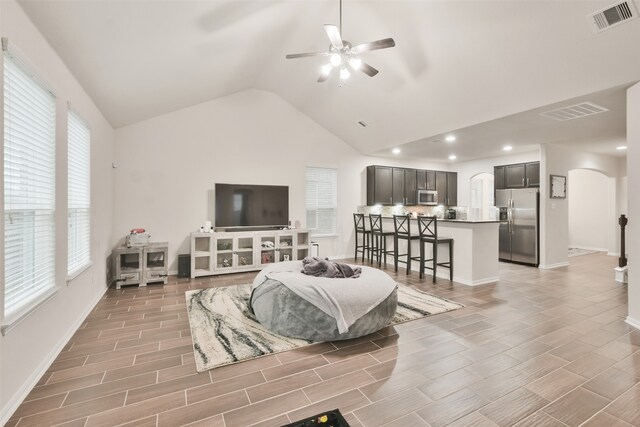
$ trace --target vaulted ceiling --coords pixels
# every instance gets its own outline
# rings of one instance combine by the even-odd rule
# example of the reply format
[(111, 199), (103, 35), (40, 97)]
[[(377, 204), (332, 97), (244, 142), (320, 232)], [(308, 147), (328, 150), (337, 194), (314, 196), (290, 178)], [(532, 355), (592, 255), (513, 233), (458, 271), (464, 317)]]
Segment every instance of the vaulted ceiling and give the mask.
[[(355, 44), (393, 36), (396, 48), (364, 53), (363, 59), (381, 71), (373, 79), (359, 72), (341, 86), (335, 76), (324, 83), (315, 82), (326, 58), (285, 60), (286, 53), (326, 50), (329, 44), (322, 26), (327, 23), (339, 23), (338, 0), (244, 1), (203, 1), (173, 0), (126, 1), (108, 0), (75, 1), (18, 0), (23, 8), (49, 41), (115, 128), (249, 88), (273, 91), (364, 154), (385, 154), (394, 146), (403, 146), (410, 155), (445, 160), (449, 150), (425, 143), (455, 130), (473, 143), (459, 153), (462, 158), (478, 158), (501, 147), (496, 135), (509, 130), (514, 136), (510, 143), (520, 149), (542, 142), (585, 143), (595, 152), (624, 139), (624, 88), (640, 79), (640, 18), (598, 34), (593, 32), (585, 16), (610, 5), (612, 1), (481, 1), (343, 1), (343, 38)], [(589, 126), (584, 124), (597, 117), (574, 120), (537, 132), (530, 122), (547, 106), (575, 100), (589, 100), (591, 93), (614, 106)], [(356, 123), (362, 119), (370, 125), (364, 129)]]

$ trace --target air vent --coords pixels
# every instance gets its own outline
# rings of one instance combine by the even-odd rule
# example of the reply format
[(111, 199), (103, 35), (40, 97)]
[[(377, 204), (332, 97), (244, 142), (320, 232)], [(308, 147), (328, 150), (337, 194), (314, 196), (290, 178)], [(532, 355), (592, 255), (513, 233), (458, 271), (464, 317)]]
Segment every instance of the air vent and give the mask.
[(587, 16), (587, 18), (591, 25), (594, 32), (598, 33), (618, 25), (634, 19), (638, 17), (638, 13), (631, 0), (627, 0), (616, 4)]
[(608, 109), (590, 102), (585, 102), (579, 104), (548, 111), (539, 114), (545, 117), (559, 121), (567, 121), (609, 111)]
[(358, 121), (358, 124), (363, 127), (367, 127), (369, 125), (364, 121)]

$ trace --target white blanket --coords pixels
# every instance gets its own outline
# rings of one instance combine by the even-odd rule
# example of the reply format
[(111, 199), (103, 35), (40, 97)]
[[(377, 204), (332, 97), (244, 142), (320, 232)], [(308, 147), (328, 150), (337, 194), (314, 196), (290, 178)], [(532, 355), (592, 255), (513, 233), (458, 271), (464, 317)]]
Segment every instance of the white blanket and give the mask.
[(378, 305), (392, 293), (397, 287), (395, 282), (389, 275), (378, 269), (367, 267), (362, 267), (362, 274), (357, 278), (327, 278), (310, 276), (300, 273), (303, 267), (301, 261), (291, 261), (272, 264), (266, 267), (258, 274), (253, 283), (254, 289), (261, 285), (267, 278), (279, 281), (293, 292), (335, 319), (339, 333), (347, 332), (351, 325)]

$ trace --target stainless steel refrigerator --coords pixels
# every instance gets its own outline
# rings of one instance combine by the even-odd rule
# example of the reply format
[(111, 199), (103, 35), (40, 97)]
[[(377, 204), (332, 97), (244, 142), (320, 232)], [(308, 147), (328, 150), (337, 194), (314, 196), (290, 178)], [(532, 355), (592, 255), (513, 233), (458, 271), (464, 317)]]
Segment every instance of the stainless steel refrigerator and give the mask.
[(510, 190), (496, 190), (496, 206), (499, 210), (500, 217), (499, 236), (499, 256), (500, 260), (529, 264), (537, 266), (539, 262), (538, 257), (539, 217), (539, 204), (538, 189), (514, 189)]

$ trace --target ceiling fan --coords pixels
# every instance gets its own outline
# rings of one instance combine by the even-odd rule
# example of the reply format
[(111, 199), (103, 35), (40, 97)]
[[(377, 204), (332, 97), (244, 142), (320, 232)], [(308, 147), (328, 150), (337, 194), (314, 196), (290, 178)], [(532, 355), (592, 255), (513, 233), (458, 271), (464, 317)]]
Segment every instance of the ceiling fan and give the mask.
[(388, 38), (356, 45), (352, 46), (350, 42), (342, 39), (342, 0), (340, 0), (340, 27), (329, 24), (324, 25), (325, 31), (331, 43), (327, 52), (311, 52), (285, 55), (287, 59), (292, 59), (308, 57), (325, 56), (329, 56), (329, 62), (321, 67), (321, 73), (317, 81), (322, 82), (326, 81), (334, 69), (340, 69), (340, 79), (345, 80), (349, 78), (351, 74), (351, 70), (359, 70), (371, 77), (375, 76), (379, 71), (361, 60), (359, 56), (363, 52), (394, 47), (395, 45), (393, 38)]

